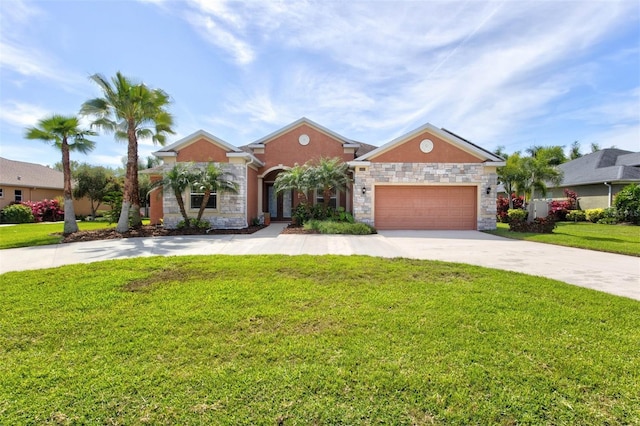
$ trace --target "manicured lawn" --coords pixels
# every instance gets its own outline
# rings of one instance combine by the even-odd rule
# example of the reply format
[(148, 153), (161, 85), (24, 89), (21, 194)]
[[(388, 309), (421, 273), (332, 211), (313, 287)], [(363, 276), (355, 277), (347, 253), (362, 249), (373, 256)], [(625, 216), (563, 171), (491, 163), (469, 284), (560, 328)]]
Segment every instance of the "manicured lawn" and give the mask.
[(565, 246), (588, 249), (636, 256), (640, 256), (640, 227), (631, 225), (608, 225), (583, 222), (574, 223), (570, 222), (558, 222), (553, 234), (543, 234), (510, 232), (508, 224), (499, 223), (497, 231), (486, 231), (486, 232), (508, 238), (547, 243)]
[[(63, 222), (58, 222), (54, 223), (36, 223), (7, 226), (0, 227), (0, 249), (56, 244), (60, 242), (62, 238), (61, 234), (63, 230), (64, 226)], [(78, 222), (79, 230), (84, 231), (108, 228), (114, 228), (116, 224), (110, 224), (106, 222)]]
[(0, 415), (3, 424), (426, 424), (640, 424), (640, 303), (538, 277), (441, 262), (349, 256), (189, 256), (132, 259), (0, 275)]

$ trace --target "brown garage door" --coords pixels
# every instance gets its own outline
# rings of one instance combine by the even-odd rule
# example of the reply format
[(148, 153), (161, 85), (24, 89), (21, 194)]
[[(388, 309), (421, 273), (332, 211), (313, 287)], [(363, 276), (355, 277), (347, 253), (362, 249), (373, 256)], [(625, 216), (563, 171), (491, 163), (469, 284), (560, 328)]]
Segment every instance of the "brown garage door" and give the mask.
[(375, 227), (382, 230), (398, 229), (419, 230), (477, 230), (476, 211), (476, 186), (375, 186)]

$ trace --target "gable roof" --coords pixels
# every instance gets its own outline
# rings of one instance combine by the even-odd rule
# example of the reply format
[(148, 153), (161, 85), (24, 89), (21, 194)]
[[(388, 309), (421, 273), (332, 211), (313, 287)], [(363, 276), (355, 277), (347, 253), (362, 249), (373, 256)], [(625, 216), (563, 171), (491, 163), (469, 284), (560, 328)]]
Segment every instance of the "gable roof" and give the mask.
[(592, 153), (559, 165), (558, 167), (564, 174), (561, 186), (581, 185), (608, 182), (640, 182), (640, 152), (634, 152), (612, 148), (608, 148)]
[(247, 157), (254, 162), (261, 165), (263, 163), (250, 152), (239, 148), (203, 130), (199, 130), (151, 154), (157, 157), (169, 157), (176, 156), (178, 151), (185, 146), (202, 138), (207, 139), (220, 147), (227, 152), (227, 157)]
[(320, 125), (305, 117), (299, 119), (280, 129), (251, 143), (250, 145), (264, 144), (293, 129), (303, 124), (309, 125), (339, 141), (343, 144), (357, 144), (359, 143), (343, 136)]
[(504, 159), (478, 146), (448, 130), (438, 128), (429, 123), (427, 123), (419, 127), (357, 158), (355, 161), (365, 161), (391, 149), (426, 131), (431, 133), (461, 149), (489, 162), (494, 162), (503, 163)]
[(64, 189), (64, 182), (63, 173), (57, 170), (38, 164), (11, 160), (0, 157), (0, 185), (23, 187), (41, 188), (60, 189)]

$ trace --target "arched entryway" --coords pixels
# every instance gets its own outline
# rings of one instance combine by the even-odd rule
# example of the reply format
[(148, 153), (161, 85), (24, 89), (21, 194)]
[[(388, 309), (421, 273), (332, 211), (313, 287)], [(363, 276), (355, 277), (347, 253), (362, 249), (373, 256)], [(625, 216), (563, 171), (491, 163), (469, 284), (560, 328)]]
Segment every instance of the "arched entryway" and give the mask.
[(263, 177), (262, 206), (262, 211), (270, 213), (271, 221), (290, 221), (292, 216), (294, 204), (293, 191), (283, 191), (277, 194), (274, 186), (275, 180), (279, 173), (286, 171), (283, 169), (278, 169), (269, 172)]

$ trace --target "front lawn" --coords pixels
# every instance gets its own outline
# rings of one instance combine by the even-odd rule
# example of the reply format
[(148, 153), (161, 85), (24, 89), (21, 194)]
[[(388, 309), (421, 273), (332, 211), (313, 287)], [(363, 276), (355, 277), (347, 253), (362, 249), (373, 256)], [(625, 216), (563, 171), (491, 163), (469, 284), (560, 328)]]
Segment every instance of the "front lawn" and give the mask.
[(122, 260), (0, 275), (0, 416), (6, 424), (454, 424), (640, 424), (640, 319), (639, 302), (541, 278), (471, 266), (429, 261), (348, 256), (186, 256)]
[[(0, 249), (56, 244), (62, 240), (62, 234), (64, 227), (64, 222), (56, 222), (52, 223), (33, 223), (4, 226), (0, 227)], [(100, 229), (111, 227), (116, 227), (115, 223), (111, 224), (104, 222), (79, 222), (78, 225), (81, 231)]]
[(508, 238), (553, 244), (572, 247), (602, 251), (636, 256), (640, 256), (640, 227), (631, 225), (615, 225), (595, 224), (587, 222), (558, 222), (556, 228), (552, 234), (545, 234), (510, 232), (508, 224), (498, 223), (498, 230), (485, 232)]

